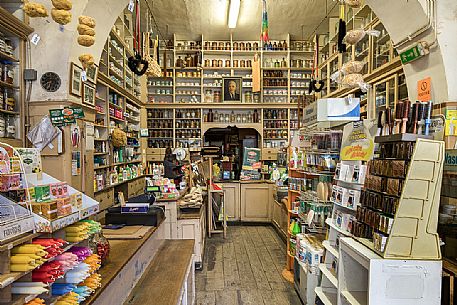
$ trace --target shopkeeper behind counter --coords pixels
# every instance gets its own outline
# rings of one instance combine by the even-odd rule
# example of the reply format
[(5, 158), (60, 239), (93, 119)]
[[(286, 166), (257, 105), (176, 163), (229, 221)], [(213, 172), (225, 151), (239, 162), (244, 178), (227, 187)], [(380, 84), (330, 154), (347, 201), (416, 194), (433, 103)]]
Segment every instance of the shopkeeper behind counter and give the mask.
[(168, 147), (165, 152), (164, 163), (164, 178), (175, 179), (175, 184), (179, 184), (180, 181), (176, 181), (177, 180), (181, 180), (179, 179), (183, 176), (180, 169), (181, 165), (176, 159), (176, 154), (175, 156), (172, 152), (172, 148)]

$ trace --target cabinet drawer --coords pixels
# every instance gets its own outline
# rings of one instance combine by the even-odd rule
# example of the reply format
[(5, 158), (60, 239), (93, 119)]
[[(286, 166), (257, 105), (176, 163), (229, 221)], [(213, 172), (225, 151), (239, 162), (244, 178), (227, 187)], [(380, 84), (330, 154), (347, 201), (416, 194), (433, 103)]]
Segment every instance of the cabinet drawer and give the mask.
[(278, 149), (272, 148), (263, 148), (262, 150), (261, 159), (264, 160), (277, 160), (278, 154)]
[(160, 154), (147, 154), (146, 157), (146, 161), (151, 161), (160, 162), (164, 160), (164, 155)]
[(165, 148), (146, 148), (146, 153), (149, 154), (160, 155), (164, 155), (165, 153)]

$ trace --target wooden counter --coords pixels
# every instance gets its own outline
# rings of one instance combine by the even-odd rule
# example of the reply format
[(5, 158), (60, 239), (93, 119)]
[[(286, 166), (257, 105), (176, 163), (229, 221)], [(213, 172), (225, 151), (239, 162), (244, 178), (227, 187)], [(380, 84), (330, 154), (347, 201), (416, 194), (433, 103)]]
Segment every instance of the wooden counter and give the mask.
[(99, 271), (102, 277), (102, 286), (91, 296), (83, 304), (105, 305), (122, 304), (139, 278), (150, 263), (163, 242), (162, 235), (163, 224), (161, 223), (158, 228), (152, 226), (149, 231), (143, 238), (135, 240), (110, 240), (111, 249), (108, 262)]
[[(147, 269), (144, 274), (130, 294), (127, 300), (124, 304), (133, 305), (142, 305), (146, 304), (163, 305), (175, 305), (179, 304), (183, 295), (183, 284), (187, 282), (187, 278), (189, 275), (189, 269), (193, 254), (194, 244), (194, 240), (166, 240), (162, 245), (157, 255)], [(187, 289), (195, 290), (192, 288), (187, 286)]]

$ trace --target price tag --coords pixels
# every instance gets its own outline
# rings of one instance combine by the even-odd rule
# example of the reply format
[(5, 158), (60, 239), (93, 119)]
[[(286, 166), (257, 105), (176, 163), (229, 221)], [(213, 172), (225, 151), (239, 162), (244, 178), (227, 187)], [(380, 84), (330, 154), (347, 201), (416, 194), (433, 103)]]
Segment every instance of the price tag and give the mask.
[(39, 42), (41, 38), (38, 34), (35, 33), (35, 35), (34, 33), (31, 39), (31, 42), (35, 45), (37, 45)]
[(83, 70), (81, 74), (81, 78), (83, 82), (86, 82), (87, 80), (87, 75), (85, 70)]
[(135, 11), (134, 10), (134, 0), (130, 0), (128, 7), (128, 10), (131, 12)]

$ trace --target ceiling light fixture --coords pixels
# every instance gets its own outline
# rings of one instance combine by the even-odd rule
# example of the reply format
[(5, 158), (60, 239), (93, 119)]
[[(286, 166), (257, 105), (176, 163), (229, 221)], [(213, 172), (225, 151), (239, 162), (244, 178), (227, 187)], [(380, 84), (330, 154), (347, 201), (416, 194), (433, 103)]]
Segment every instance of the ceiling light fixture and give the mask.
[(239, 15), (240, 9), (241, 0), (230, 0), (229, 6), (228, 25), (229, 28), (232, 29), (236, 28), (237, 23)]

